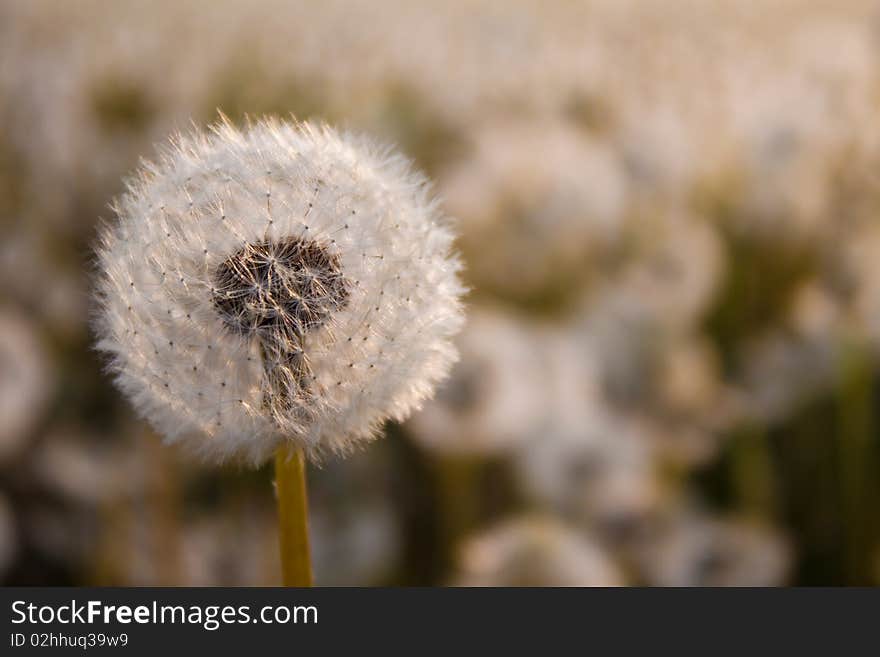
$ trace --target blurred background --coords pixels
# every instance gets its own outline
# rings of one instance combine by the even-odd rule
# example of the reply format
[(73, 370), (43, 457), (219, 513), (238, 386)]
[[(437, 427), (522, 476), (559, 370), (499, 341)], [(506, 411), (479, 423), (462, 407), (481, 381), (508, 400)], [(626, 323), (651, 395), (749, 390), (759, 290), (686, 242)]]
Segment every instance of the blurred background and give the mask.
[(331, 460), (309, 472), (315, 569), (318, 584), (609, 585), (880, 585), (880, 3), (855, 0), (698, 1), (666, 0), (370, 2), (0, 1), (0, 581), (6, 584), (107, 585), (260, 585), (280, 582), (270, 470), (201, 467), (162, 445), (114, 389), (90, 343), (89, 294), (96, 226), (130, 170), (173, 130), (216, 120), (218, 108), (235, 120), (270, 113), (322, 120), (394, 141), (434, 180), (448, 212), (458, 219), (470, 293), (468, 326), (460, 338), (461, 362), (435, 400), (404, 425), (389, 425), (384, 438), (348, 460)]

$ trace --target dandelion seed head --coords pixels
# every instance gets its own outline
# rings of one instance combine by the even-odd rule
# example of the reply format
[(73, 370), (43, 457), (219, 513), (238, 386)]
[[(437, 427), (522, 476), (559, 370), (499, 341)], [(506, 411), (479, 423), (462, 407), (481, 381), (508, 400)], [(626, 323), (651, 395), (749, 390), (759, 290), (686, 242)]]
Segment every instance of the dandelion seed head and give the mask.
[(242, 460), (260, 464), (286, 439), (316, 458), (326, 452), (344, 452), (375, 436), (385, 419), (403, 419), (427, 397), (458, 357), (450, 339), (462, 325), (460, 264), (452, 249), (453, 233), (425, 183), (403, 158), (365, 139), (308, 124), (263, 120), (240, 130), (224, 120), (209, 130), (176, 137), (153, 162), (145, 162), (114, 207), (118, 220), (104, 231), (99, 249), (97, 346), (107, 354), (118, 385), (136, 407), (162, 434), (213, 461)]

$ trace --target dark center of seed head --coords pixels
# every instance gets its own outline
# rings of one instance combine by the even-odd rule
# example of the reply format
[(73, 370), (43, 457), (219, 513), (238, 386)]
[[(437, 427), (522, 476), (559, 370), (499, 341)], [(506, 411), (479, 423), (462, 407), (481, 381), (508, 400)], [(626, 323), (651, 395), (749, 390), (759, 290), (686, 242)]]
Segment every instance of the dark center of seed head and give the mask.
[(338, 257), (316, 242), (295, 238), (279, 241), (249, 243), (222, 262), (216, 269), (213, 302), (225, 324), (234, 331), (246, 335), (255, 336), (264, 341), (291, 340), (300, 342), (307, 332), (323, 325), (333, 313), (346, 305), (349, 295), (347, 282), (341, 271)]
[(258, 340), (266, 376), (264, 403), (272, 407), (281, 401), (286, 409), (308, 394), (308, 364), (303, 351), (303, 339), (307, 333), (324, 325), (335, 312), (345, 307), (349, 297), (349, 284), (342, 272), (338, 257), (316, 242), (299, 238), (249, 243), (225, 259), (215, 270), (214, 280), (213, 305), (227, 327), (238, 334)]

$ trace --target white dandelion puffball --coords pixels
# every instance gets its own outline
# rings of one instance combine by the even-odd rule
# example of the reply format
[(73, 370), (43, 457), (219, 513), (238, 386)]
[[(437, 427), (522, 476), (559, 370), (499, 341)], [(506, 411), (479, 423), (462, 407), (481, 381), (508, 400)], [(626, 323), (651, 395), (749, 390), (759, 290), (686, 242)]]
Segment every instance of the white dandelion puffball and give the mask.
[(260, 464), (285, 440), (316, 458), (325, 452), (344, 452), (374, 437), (385, 419), (402, 420), (428, 396), (458, 357), (450, 339), (462, 326), (460, 262), (452, 251), (453, 234), (421, 175), (415, 173), (405, 159), (364, 139), (307, 124), (266, 119), (239, 131), (225, 119), (209, 130), (175, 138), (155, 163), (145, 162), (114, 207), (119, 220), (104, 232), (99, 250), (98, 348), (108, 353), (118, 386), (161, 434), (212, 461), (239, 460)]

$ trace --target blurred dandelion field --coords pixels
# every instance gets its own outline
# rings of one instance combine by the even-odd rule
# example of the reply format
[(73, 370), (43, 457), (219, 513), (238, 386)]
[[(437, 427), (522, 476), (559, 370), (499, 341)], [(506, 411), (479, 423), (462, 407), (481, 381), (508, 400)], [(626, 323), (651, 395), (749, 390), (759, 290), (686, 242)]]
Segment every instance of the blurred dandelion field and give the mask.
[(394, 142), (428, 175), (457, 225), (470, 293), (458, 364), (435, 398), (405, 423), (387, 425), (384, 437), (345, 460), (332, 458), (309, 470), (312, 544), (318, 585), (878, 585), (880, 569), (880, 6), (868, 1), (594, 0), (585, 3), (470, 0), (444, 2), (79, 2), (0, 0), (0, 582), (11, 585), (263, 585), (280, 579), (270, 471), (202, 466), (160, 441), (113, 387), (89, 330), (96, 229), (129, 172), (173, 131), (215, 121), (220, 110), (235, 122), (268, 114), (323, 121)]

